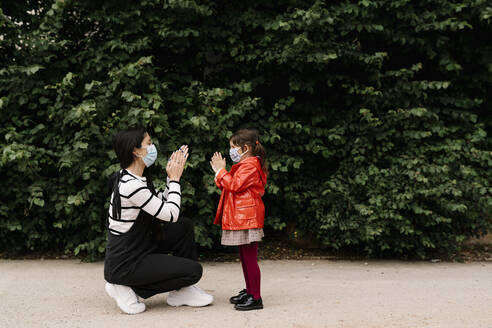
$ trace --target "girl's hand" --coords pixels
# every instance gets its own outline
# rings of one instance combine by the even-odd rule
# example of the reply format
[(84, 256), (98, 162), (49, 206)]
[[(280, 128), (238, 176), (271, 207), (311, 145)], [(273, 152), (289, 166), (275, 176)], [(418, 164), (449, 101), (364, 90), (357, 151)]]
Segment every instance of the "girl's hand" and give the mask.
[(226, 160), (225, 160), (220, 153), (216, 152), (212, 157), (210, 163), (211, 166), (215, 173), (216, 173), (221, 169), (223, 168), (224, 170), (226, 167)]
[(173, 152), (168, 162), (166, 167), (166, 171), (170, 180), (179, 181), (183, 172), (188, 156), (188, 146), (185, 145), (180, 148), (180, 150)]

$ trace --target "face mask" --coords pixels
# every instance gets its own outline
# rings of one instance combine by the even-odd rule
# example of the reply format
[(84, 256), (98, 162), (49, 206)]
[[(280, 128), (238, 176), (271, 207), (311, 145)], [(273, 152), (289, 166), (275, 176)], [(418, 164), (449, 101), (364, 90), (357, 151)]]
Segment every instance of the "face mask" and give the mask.
[(143, 159), (144, 162), (147, 167), (151, 166), (156, 161), (157, 157), (157, 150), (154, 144), (152, 144), (146, 148), (147, 150), (147, 154)]
[(235, 148), (231, 148), (229, 154), (232, 161), (236, 163), (240, 161), (241, 157), (246, 153), (247, 153), (247, 151), (241, 154), (238, 153), (238, 150), (242, 147), (239, 147)]

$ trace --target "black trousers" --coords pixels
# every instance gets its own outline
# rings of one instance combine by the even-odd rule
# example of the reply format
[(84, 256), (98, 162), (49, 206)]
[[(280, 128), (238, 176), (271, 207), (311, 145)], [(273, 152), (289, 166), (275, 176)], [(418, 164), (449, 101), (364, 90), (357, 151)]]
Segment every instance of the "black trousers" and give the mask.
[(171, 223), (166, 226), (163, 240), (158, 243), (158, 248), (157, 253), (150, 254), (143, 258), (132, 274), (128, 276), (129, 285), (137, 295), (145, 299), (157, 294), (179, 289), (196, 283), (200, 280), (203, 270), (201, 264), (197, 262), (197, 254), (194, 236), (194, 230), (192, 221), (188, 218), (184, 217), (180, 217), (176, 223)]

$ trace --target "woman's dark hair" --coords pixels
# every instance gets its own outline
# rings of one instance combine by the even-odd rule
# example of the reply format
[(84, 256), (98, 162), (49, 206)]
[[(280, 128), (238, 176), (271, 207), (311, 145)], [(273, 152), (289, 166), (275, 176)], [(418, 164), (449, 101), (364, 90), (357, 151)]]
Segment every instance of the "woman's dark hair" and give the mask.
[(266, 152), (263, 146), (259, 140), (259, 134), (257, 130), (253, 129), (240, 129), (231, 136), (230, 140), (234, 145), (242, 147), (246, 145), (250, 146), (253, 155), (259, 157), (263, 172), (268, 175), (268, 164), (267, 159)]
[(118, 132), (113, 138), (113, 147), (119, 162), (122, 169), (125, 169), (133, 163), (134, 159), (133, 148), (140, 148), (143, 140), (145, 136), (146, 130), (142, 127), (136, 127), (132, 128)]

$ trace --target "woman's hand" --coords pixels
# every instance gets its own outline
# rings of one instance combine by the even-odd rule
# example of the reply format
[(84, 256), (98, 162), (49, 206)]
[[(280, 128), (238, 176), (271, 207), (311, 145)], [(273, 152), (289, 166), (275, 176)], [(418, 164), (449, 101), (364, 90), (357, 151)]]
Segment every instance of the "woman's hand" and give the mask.
[(210, 163), (211, 166), (215, 173), (216, 173), (221, 169), (223, 168), (224, 170), (226, 167), (226, 160), (225, 160), (220, 153), (216, 152), (212, 157)]
[(170, 158), (168, 162), (166, 167), (166, 171), (170, 180), (179, 181), (183, 172), (188, 156), (188, 146), (184, 145), (178, 150), (173, 153)]

